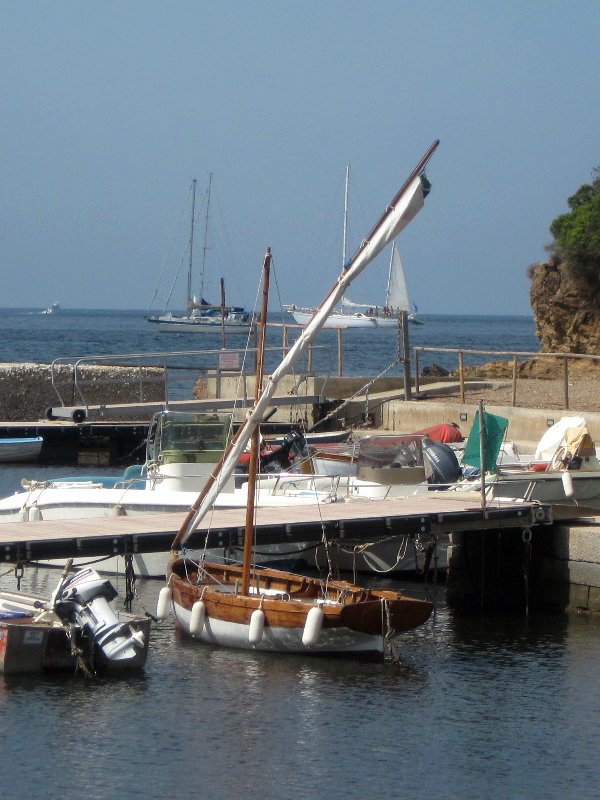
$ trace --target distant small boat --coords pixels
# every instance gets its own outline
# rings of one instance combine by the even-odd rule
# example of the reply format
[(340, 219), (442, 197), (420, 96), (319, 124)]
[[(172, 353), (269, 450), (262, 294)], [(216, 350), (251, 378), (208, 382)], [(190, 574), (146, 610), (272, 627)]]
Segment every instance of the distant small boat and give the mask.
[(0, 438), (0, 462), (27, 462), (36, 461), (39, 457), (43, 442), (43, 438), (39, 436), (37, 437), (7, 438)]
[(59, 303), (55, 302), (48, 307), (42, 311), (39, 311), (40, 315), (52, 315), (56, 313), (57, 313), (60, 308), (60, 307)]

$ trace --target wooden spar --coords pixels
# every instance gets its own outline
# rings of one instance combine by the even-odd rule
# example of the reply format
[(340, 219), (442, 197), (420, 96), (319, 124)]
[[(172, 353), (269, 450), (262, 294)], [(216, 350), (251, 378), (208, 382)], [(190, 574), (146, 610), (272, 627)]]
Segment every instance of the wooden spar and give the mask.
[[(242, 572), (241, 593), (245, 595), (249, 594), (250, 574), (254, 537), (255, 492), (259, 458), (260, 442), (260, 429), (257, 425), (252, 434), (248, 482)], [(260, 336), (259, 340), (255, 392), (255, 402), (259, 399), (262, 389), (266, 344), (266, 327), (268, 307), (269, 287), (271, 256), (271, 250), (267, 247), (263, 268), (263, 292), (260, 322)]]
[[(267, 384), (244, 425), (239, 430), (222, 461), (220, 469), (222, 480), (226, 480), (232, 473), (245, 445), (262, 419), (282, 378), (291, 371), (294, 364), (302, 353), (312, 342), (352, 281), (362, 272), (375, 257), (412, 219), (418, 210), (411, 207), (411, 202), (421, 189), (415, 180), (420, 176), (439, 143), (437, 139), (430, 147), (401, 189), (395, 196), (347, 266), (343, 269), (337, 281), (279, 365), (270, 376)], [(195, 503), (184, 524), (176, 536), (173, 547), (182, 544), (195, 529), (216, 498), (218, 490), (214, 480), (202, 492), (200, 502)]]

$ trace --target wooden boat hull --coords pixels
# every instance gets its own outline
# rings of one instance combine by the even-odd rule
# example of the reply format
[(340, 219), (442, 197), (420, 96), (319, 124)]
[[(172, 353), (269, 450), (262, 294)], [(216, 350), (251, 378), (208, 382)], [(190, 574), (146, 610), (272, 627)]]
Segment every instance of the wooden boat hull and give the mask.
[[(343, 656), (379, 658), (384, 655), (386, 636), (417, 627), (428, 619), (433, 608), (431, 603), (391, 591), (371, 591), (344, 581), (323, 582), (270, 569), (255, 569), (252, 576), (251, 593), (247, 595), (240, 594), (241, 568), (235, 565), (203, 564), (202, 583), (197, 583), (197, 574), (193, 562), (182, 559), (171, 560), (168, 584), (171, 592), (172, 609), (178, 628), (185, 634), (211, 644), (244, 649)], [(310, 611), (317, 608), (322, 612), (320, 631), (314, 642), (306, 643), (307, 619)], [(264, 628), (259, 639), (252, 640), (251, 630), (253, 613), (261, 610), (264, 615)], [(194, 628), (191, 611), (200, 600), (206, 616), (200, 629)]]

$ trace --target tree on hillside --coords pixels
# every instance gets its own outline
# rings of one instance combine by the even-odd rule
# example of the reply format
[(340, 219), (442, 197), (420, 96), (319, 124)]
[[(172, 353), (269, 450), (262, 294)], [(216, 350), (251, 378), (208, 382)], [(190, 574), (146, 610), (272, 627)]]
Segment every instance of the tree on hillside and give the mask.
[(590, 184), (585, 184), (567, 201), (571, 211), (556, 218), (549, 227), (554, 240), (550, 248), (561, 261), (562, 266), (574, 281), (580, 284), (585, 292), (589, 292), (595, 301), (600, 301), (600, 168), (593, 169), (594, 181)]

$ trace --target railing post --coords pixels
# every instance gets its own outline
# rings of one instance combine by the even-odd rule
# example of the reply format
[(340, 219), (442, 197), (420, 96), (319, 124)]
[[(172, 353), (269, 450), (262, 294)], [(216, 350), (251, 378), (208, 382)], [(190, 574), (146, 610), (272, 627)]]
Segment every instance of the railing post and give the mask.
[(419, 349), (415, 347), (415, 392), (418, 397), (420, 392), (419, 377)]
[(338, 329), (337, 333), (338, 355), (338, 376), (341, 377), (343, 376), (343, 338), (342, 340), (343, 333), (342, 329)]
[(402, 357), (404, 368), (404, 397), (406, 401), (412, 400), (411, 389), (410, 358), (409, 351), (408, 311), (402, 310), (400, 319), (402, 339)]
[(515, 407), (516, 405), (516, 397), (517, 375), (517, 356), (513, 356), (513, 363), (512, 386), (512, 406)]
[(564, 391), (564, 406), (567, 411), (569, 408), (569, 384), (568, 361), (568, 357), (564, 355), (563, 369)]
[(465, 393), (464, 370), (464, 352), (461, 350), (458, 355), (459, 357), (459, 375), (460, 393), (461, 401), (464, 405), (465, 401)]

